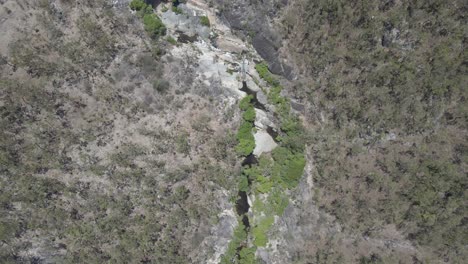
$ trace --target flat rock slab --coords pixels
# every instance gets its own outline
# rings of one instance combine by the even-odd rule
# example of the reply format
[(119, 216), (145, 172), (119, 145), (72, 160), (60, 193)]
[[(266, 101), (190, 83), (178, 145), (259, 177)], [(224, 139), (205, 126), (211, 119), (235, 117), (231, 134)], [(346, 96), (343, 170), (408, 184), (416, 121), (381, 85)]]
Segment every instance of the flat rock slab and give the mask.
[(264, 130), (258, 130), (255, 134), (254, 136), (255, 140), (255, 148), (253, 152), (254, 155), (258, 157), (259, 156), (263, 153), (269, 152), (273, 150), (273, 149), (277, 147), (277, 144), (269, 134)]

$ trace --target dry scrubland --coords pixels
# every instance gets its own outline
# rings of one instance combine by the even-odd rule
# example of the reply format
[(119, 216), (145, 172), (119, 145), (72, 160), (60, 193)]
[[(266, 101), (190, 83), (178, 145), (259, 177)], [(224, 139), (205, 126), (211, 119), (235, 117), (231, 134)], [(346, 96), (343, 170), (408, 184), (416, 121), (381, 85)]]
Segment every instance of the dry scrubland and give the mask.
[(30, 1), (0, 1), (1, 32), (0, 43), (0, 187), (0, 263), (41, 263), (45, 261), (59, 263), (146, 263), (188, 263), (209, 255), (201, 242), (211, 233), (210, 229), (218, 220), (217, 215), (230, 204), (230, 186), (236, 186), (234, 177), (240, 173), (234, 149), (236, 137), (230, 133), (235, 111), (219, 111), (224, 108), (207, 87), (194, 84), (186, 62), (163, 54), (170, 44), (161, 38), (149, 38), (139, 17), (129, 12), (127, 2), (113, 8), (108, 1)]
[[(466, 15), (468, 8), (465, 1), (388, 1), (334, 1), (328, 4), (317, 1), (296, 1), (285, 14), (284, 19), (291, 55), (299, 70), (310, 78), (289, 91), (308, 105), (307, 115), (312, 131), (311, 139), (316, 167), (315, 181), (318, 188), (317, 201), (319, 206), (334, 215), (346, 230), (372, 238), (400, 234), (420, 248), (420, 254), (411, 261), (427, 263), (431, 261), (462, 263), (467, 256), (467, 206), (466, 201), (468, 148), (467, 139), (467, 37)], [(395, 255), (388, 259), (373, 255), (362, 262), (395, 261)], [(302, 21), (296, 17), (306, 17)]]

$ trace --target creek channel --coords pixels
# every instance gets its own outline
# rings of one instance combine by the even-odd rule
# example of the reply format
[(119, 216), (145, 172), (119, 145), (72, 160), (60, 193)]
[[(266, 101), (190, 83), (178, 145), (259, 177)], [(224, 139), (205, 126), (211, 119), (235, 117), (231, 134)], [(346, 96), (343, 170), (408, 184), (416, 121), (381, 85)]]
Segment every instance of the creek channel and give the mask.
[[(248, 95), (252, 95), (252, 100), (251, 100), (254, 107), (255, 108), (262, 110), (266, 112), (268, 111), (266, 107), (261, 103), (259, 101), (257, 97), (257, 92), (254, 91), (248, 88), (247, 84), (244, 80), (242, 83), (242, 87), (240, 90), (244, 92)], [(273, 127), (269, 126), (267, 126), (266, 131), (273, 139), (276, 143), (278, 143), (277, 136), (278, 138), (279, 134)], [(246, 163), (245, 165), (251, 165)], [(242, 165), (244, 166), (244, 162)], [(249, 157), (245, 158), (248, 159), (248, 158)]]
[[(245, 230), (248, 234), (250, 227), (249, 219), (247, 214), (248, 214), (250, 207), (248, 200), (248, 196), (246, 191), (238, 191), (238, 198), (236, 202), (236, 211), (238, 215), (242, 218), (242, 222), (245, 226)], [(267, 111), (264, 105), (258, 101), (257, 97), (257, 93), (248, 88), (246, 82), (242, 82), (243, 84), (240, 90), (244, 92), (248, 95), (253, 96), (251, 101), (255, 109), (256, 108), (265, 111)], [(252, 152), (247, 156), (246, 156), (242, 163), (241, 162), (242, 167), (251, 167), (259, 163), (256, 156)], [(268, 126), (266, 130), (275, 141), (278, 136), (278, 132), (276, 132), (274, 128)], [(249, 190), (252, 183), (248, 177), (248, 184)]]

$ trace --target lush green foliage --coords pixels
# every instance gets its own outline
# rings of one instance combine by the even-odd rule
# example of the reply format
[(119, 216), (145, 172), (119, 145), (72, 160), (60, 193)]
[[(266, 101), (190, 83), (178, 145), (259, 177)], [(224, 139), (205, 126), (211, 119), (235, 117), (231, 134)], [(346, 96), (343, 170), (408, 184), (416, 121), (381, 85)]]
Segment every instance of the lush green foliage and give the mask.
[[(305, 166), (304, 147), (301, 139), (303, 131), (298, 119), (289, 112), (289, 102), (281, 97), (280, 93), (281, 88), (275, 78), (267, 69), (265, 64), (260, 64), (256, 67), (262, 77), (268, 78), (267, 82), (278, 85), (272, 88), (270, 99), (277, 97), (273, 102), (277, 107), (282, 124), (282, 140), (281, 145), (274, 150), (271, 157), (265, 154), (260, 157), (258, 164), (243, 168), (240, 180), (239, 187), (241, 191), (249, 192), (256, 197), (255, 202), (251, 210), (255, 215), (251, 220), (251, 233), (253, 240), (253, 244), (257, 247), (266, 247), (268, 240), (268, 231), (273, 224), (275, 215), (281, 216), (289, 203), (289, 198), (285, 195), (285, 191), (289, 188), (294, 188), (302, 175)], [(243, 122), (238, 132), (238, 138), (245, 137), (249, 132), (251, 136), (251, 127), (255, 117), (255, 111), (251, 104), (252, 96), (247, 96), (240, 101), (239, 105), (240, 109), (244, 111), (243, 116)], [(256, 251), (253, 249), (249, 249), (249, 254)], [(250, 190), (248, 184), (249, 180), (252, 182)], [(261, 196), (257, 194), (262, 194), (267, 196)], [(252, 255), (252, 261), (254, 261), (253, 254)]]
[(251, 247), (249, 248), (245, 247), (241, 249), (239, 253), (239, 260), (240, 258), (239, 264), (256, 264), (257, 262), (255, 257), (256, 247)]
[(245, 121), (250, 122), (254, 122), (255, 120), (256, 115), (255, 110), (253, 106), (249, 106), (245, 111), (242, 116)]
[(257, 71), (260, 77), (264, 80), (273, 88), (279, 86), (279, 82), (277, 78), (269, 71), (268, 66), (266, 63), (267, 62), (261, 62), (263, 63), (256, 64), (255, 68)]
[(247, 95), (247, 96), (241, 99), (239, 103), (239, 106), (240, 110), (245, 111), (251, 106), (251, 101), (253, 98), (253, 96), (251, 95)]
[(254, 240), (253, 242), (255, 246), (265, 247), (267, 243), (268, 240), (266, 232), (267, 232), (269, 228), (273, 225), (274, 221), (274, 216), (271, 215), (269, 216), (261, 219), (258, 224), (254, 225), (252, 229), (252, 233)]
[(142, 0), (133, 0), (129, 5), (131, 10), (137, 11), (138, 16), (142, 17), (147, 14), (151, 14), (153, 13), (153, 9), (152, 5), (150, 5), (146, 4), (146, 2)]
[(255, 146), (255, 141), (254, 137), (252, 133), (252, 123), (243, 120), (240, 126), (237, 134), (238, 144), (236, 147), (237, 152), (241, 155), (246, 156), (250, 154), (254, 150)]
[(133, 0), (129, 5), (131, 9), (136, 11), (139, 16), (143, 18), (144, 27), (146, 32), (150, 35), (151, 38), (155, 39), (166, 34), (166, 28), (161, 20), (153, 11), (153, 7), (147, 4), (142, 0)]
[[(268, 231), (273, 224), (275, 215), (281, 216), (289, 203), (289, 199), (285, 194), (286, 188), (292, 188), (296, 186), (303, 172), (305, 164), (305, 159), (303, 154), (304, 148), (300, 139), (303, 131), (298, 119), (289, 112), (289, 101), (282, 99), (280, 94), (281, 88), (275, 78), (268, 70), (265, 64), (260, 64), (256, 67), (262, 77), (269, 78), (269, 82), (278, 85), (272, 90), (278, 93), (270, 98), (278, 97), (274, 103), (280, 113), (280, 121), (285, 124), (282, 137), (283, 143), (273, 151), (271, 157), (264, 154), (260, 157), (258, 163), (243, 168), (239, 181), (238, 190), (256, 195), (256, 200), (251, 210), (254, 214), (254, 218), (250, 219), (251, 227), (250, 231), (255, 247), (251, 248), (241, 247), (238, 259), (235, 255), (242, 241), (237, 238), (245, 233), (244, 225), (240, 223), (235, 232), (234, 237), (220, 263), (255, 263), (255, 257), (256, 247), (266, 247), (268, 240)], [(249, 95), (240, 100), (239, 107), (243, 113), (243, 120), (237, 133), (239, 143), (235, 150), (245, 156), (249, 155), (255, 147), (255, 141), (252, 133), (253, 123), (255, 119), (255, 110), (251, 102), (253, 96)], [(267, 197), (263, 198), (256, 194), (263, 194)], [(248, 181), (252, 182), (250, 187)]]
[(255, 139), (252, 131), (254, 126), (253, 123), (255, 119), (255, 111), (253, 107), (250, 102), (253, 98), (250, 96), (245, 96), (239, 103), (240, 109), (244, 111), (243, 115), (243, 119), (237, 133), (238, 144), (236, 147), (236, 151), (241, 155), (246, 156), (253, 152), (255, 145)]
[(129, 5), (132, 10), (137, 11), (143, 10), (147, 8), (148, 5), (146, 4), (144, 0), (132, 0)]
[(236, 256), (238, 247), (247, 240), (247, 233), (245, 229), (245, 227), (240, 219), (239, 219), (238, 223), (240, 223), (238, 225), (234, 230), (233, 238), (231, 240), (225, 253), (221, 256), (221, 260), (220, 263), (223, 264), (228, 264), (237, 263), (238, 261), (238, 257)]
[(248, 178), (246, 175), (242, 175), (239, 177), (239, 181), (238, 190), (240, 191), (247, 192), (249, 191), (249, 187)]

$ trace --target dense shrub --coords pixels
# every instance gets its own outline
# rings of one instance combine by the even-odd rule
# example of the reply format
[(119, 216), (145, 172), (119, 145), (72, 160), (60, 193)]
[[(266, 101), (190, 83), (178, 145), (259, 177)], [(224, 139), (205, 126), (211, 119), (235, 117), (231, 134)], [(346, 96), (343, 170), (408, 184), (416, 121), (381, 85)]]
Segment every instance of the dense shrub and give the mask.
[(242, 121), (241, 126), (240, 126), (237, 134), (237, 138), (239, 142), (237, 146), (236, 145), (236, 150), (240, 155), (247, 156), (254, 150), (255, 146), (255, 139), (252, 133), (252, 123), (246, 121)]
[(247, 96), (241, 99), (239, 103), (239, 106), (240, 110), (244, 111), (248, 109), (249, 106), (251, 106), (251, 101), (253, 98), (253, 96), (251, 95), (247, 95)]
[(278, 176), (286, 187), (291, 188), (296, 186), (298, 182), (302, 175), (305, 164), (305, 159), (303, 153), (293, 153), (290, 149), (283, 147), (278, 147), (272, 152), (273, 159), (275, 163), (273, 174), (273, 176)]
[(148, 5), (146, 4), (144, 0), (132, 0), (129, 5), (132, 10), (137, 11), (143, 10), (147, 8)]
[(145, 30), (150, 36), (151, 38), (155, 39), (166, 34), (166, 28), (161, 20), (153, 11), (153, 7), (147, 4), (142, 0), (133, 0), (129, 5), (131, 9), (137, 11), (139, 16), (143, 17), (143, 21)]
[(158, 16), (154, 14), (147, 14), (143, 16), (143, 21), (145, 28), (145, 29), (152, 38), (156, 38), (160, 36), (162, 36), (166, 34), (166, 28), (165, 26)]
[(265, 63), (267, 62), (264, 62), (256, 64), (255, 68), (257, 71), (260, 77), (266, 81), (271, 87), (275, 87), (279, 86), (279, 82), (271, 73), (268, 68), (268, 65)]
[(237, 133), (238, 145), (236, 146), (236, 150), (240, 155), (247, 156), (252, 153), (255, 147), (255, 139), (253, 134), (253, 130), (254, 126), (253, 123), (255, 119), (255, 110), (252, 104), (251, 105), (252, 96), (247, 96), (240, 100), (239, 104), (239, 108), (244, 111), (242, 115), (243, 119)]
[[(270, 85), (275, 85), (270, 90), (269, 99), (276, 107), (281, 124), (281, 142), (271, 155), (265, 154), (259, 157), (259, 162), (243, 168), (239, 184), (239, 190), (255, 195), (255, 202), (251, 209), (254, 215), (250, 233), (253, 239), (254, 248), (242, 248), (239, 253), (241, 263), (254, 263), (256, 247), (266, 247), (268, 240), (268, 231), (273, 224), (276, 215), (281, 216), (289, 203), (289, 199), (286, 193), (287, 189), (296, 187), (304, 171), (305, 163), (303, 140), (303, 129), (298, 118), (290, 113), (290, 106), (288, 100), (284, 99), (280, 94), (282, 88), (268, 69), (265, 63), (255, 66), (260, 75)], [(238, 150), (244, 150), (243, 154), (249, 154), (255, 146), (255, 142), (246, 148), (247, 142), (246, 138), (254, 139), (252, 133), (253, 123), (255, 119), (255, 110), (251, 102), (253, 96), (248, 96), (239, 101), (239, 107), (243, 112), (243, 121), (238, 131)], [(251, 184), (249, 189), (249, 180)]]

